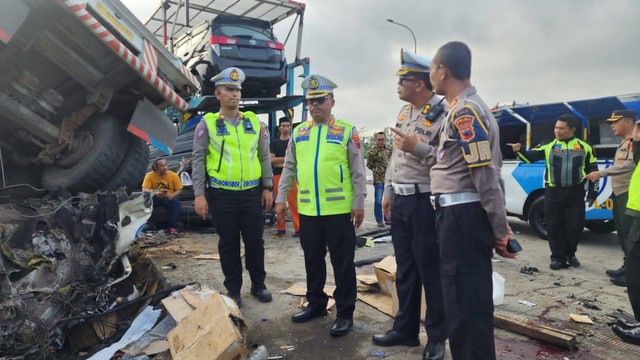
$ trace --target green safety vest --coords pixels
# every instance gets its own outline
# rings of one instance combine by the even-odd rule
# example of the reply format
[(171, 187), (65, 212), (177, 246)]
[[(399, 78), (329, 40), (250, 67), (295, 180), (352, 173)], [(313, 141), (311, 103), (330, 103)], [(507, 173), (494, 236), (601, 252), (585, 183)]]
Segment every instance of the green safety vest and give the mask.
[(209, 138), (208, 152), (206, 158), (206, 168), (210, 183), (212, 187), (230, 190), (245, 190), (255, 187), (259, 184), (262, 172), (257, 150), (261, 131), (261, 125), (255, 114), (251, 112), (240, 112), (240, 123), (236, 126), (232, 126), (224, 121), (224, 116), (220, 116), (220, 113), (208, 113), (203, 116), (207, 125)]
[(543, 153), (546, 164), (545, 182), (548, 187), (567, 187), (577, 185), (583, 183), (583, 178), (588, 172), (589, 167), (597, 163), (597, 159), (593, 153), (592, 147), (587, 143), (577, 138), (574, 138), (566, 141), (556, 139), (550, 142), (537, 147), (526, 153), (519, 152), (515, 154), (526, 163), (530, 163), (530, 156), (537, 160)]
[(292, 139), (296, 153), (298, 190), (298, 213), (309, 216), (321, 216), (351, 213), (354, 194), (349, 166), (347, 146), (352, 134), (353, 124), (332, 118), (326, 125), (317, 125), (310, 121), (304, 122), (294, 129)]
[(636, 167), (632, 176), (628, 192), (627, 210), (627, 214), (631, 215), (635, 217), (640, 217), (640, 165), (636, 165)]

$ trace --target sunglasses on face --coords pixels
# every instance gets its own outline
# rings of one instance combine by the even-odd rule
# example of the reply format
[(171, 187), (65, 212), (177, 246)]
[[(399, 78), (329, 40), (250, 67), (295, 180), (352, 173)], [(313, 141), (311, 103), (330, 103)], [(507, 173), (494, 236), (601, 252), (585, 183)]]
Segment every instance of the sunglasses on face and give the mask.
[(413, 78), (409, 78), (401, 77), (398, 82), (398, 85), (402, 86), (406, 81), (413, 82), (417, 82), (418, 80)]
[(307, 99), (307, 103), (310, 105), (314, 104), (321, 105), (325, 103), (325, 102), (328, 98), (328, 96), (324, 96), (326, 97), (315, 98)]

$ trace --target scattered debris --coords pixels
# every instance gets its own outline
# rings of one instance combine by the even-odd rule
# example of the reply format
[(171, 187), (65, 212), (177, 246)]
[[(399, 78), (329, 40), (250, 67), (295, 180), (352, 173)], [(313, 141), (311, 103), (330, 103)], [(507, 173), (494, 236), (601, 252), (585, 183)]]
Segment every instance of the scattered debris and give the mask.
[(209, 260), (220, 260), (220, 255), (218, 254), (201, 254), (193, 257), (194, 259)]
[(247, 360), (265, 360), (269, 357), (269, 353), (267, 349), (264, 345), (260, 345), (251, 353)]
[(152, 306), (147, 306), (135, 319), (123, 337), (117, 342), (93, 355), (89, 360), (93, 360), (110, 359), (115, 352), (135, 341), (139, 339), (148, 331), (153, 328), (161, 313), (161, 310), (154, 310)]
[(392, 242), (392, 238), (391, 235), (387, 235), (389, 236), (378, 237), (380, 238), (374, 238), (373, 241), (375, 243), (390, 243)]
[(387, 256), (377, 256), (375, 257), (354, 261), (354, 265), (357, 267), (359, 267), (370, 264), (379, 262), (385, 258)]
[(536, 304), (525, 300), (522, 300), (518, 301), (518, 303), (531, 307), (537, 306), (536, 305)]
[(386, 355), (385, 351), (377, 350), (373, 350), (369, 351), (369, 357), (380, 358), (385, 358), (386, 356)]
[(530, 320), (522, 319), (506, 315), (502, 313), (494, 312), (494, 326), (523, 335), (527, 337), (572, 350), (576, 343), (576, 338), (577, 334), (567, 331), (536, 323)]
[(586, 315), (570, 314), (569, 316), (571, 320), (576, 321), (574, 322), (589, 324), (593, 324), (593, 321), (587, 316)]
[[(280, 293), (285, 293), (296, 296), (305, 296), (307, 291), (306, 284), (302, 283), (295, 283), (295, 284), (284, 290), (280, 291)], [(325, 285), (324, 289), (323, 290), (328, 296), (332, 297), (336, 287), (332, 285)]]
[(597, 310), (599, 311), (602, 309), (593, 303), (597, 302), (597, 299), (577, 298), (578, 304), (586, 307), (593, 310)]
[(520, 269), (520, 273), (521, 273), (529, 275), (538, 275), (539, 271), (540, 270), (536, 267), (529, 267), (525, 266)]

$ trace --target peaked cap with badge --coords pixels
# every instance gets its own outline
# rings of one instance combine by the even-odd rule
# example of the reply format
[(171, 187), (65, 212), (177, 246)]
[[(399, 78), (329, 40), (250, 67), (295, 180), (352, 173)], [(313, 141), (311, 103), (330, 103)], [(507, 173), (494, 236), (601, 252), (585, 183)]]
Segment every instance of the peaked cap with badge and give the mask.
[(614, 112), (613, 110), (611, 117), (606, 120), (608, 122), (614, 122), (624, 118), (629, 118), (636, 122), (638, 113), (636, 111), (632, 110), (615, 110)]
[(215, 86), (223, 86), (227, 87), (232, 88), (242, 89), (241, 84), (245, 81), (245, 76), (244, 72), (240, 69), (236, 67), (230, 67), (225, 69), (211, 79)]
[(338, 87), (335, 83), (325, 77), (318, 75), (309, 75), (303, 80), (301, 85), (303, 89), (307, 91), (306, 96), (307, 99), (315, 98), (324, 97), (332, 93), (334, 89)]
[(400, 69), (396, 73), (396, 75), (401, 76), (407, 75), (409, 73), (429, 73), (431, 63), (430, 59), (416, 54), (408, 51), (404, 49), (401, 49), (401, 65)]

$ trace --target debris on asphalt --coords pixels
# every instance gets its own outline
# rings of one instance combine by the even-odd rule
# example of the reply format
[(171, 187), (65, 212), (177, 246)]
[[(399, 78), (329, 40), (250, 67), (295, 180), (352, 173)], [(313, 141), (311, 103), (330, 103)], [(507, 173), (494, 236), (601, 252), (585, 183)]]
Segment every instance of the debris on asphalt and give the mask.
[(537, 306), (536, 305), (536, 304), (525, 300), (522, 300), (518, 301), (518, 303), (531, 307)]
[(597, 299), (592, 299), (594, 300), (582, 298), (579, 298), (577, 299), (579, 304), (584, 306), (590, 309), (599, 311), (602, 309), (593, 303), (597, 301)]
[(392, 239), (391, 235), (386, 235), (388, 236), (383, 236), (378, 238), (374, 238), (373, 241), (375, 243), (391, 243), (392, 241)]
[(500, 312), (494, 312), (494, 326), (537, 340), (571, 350), (576, 345), (577, 339), (577, 334), (572, 332), (537, 323), (529, 319), (517, 317)]
[(520, 269), (520, 273), (526, 274), (529, 275), (538, 275), (539, 271), (540, 270), (536, 267), (529, 267), (525, 266)]
[(377, 350), (373, 350), (369, 351), (369, 357), (380, 358), (385, 358), (386, 356), (386, 355), (385, 351)]
[(569, 316), (571, 320), (572, 320), (579, 323), (592, 324), (594, 323), (588, 316), (584, 315), (574, 314), (570, 314)]
[(194, 259), (205, 260), (220, 260), (220, 255), (218, 254), (200, 254), (193, 257)]

